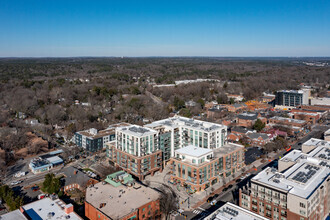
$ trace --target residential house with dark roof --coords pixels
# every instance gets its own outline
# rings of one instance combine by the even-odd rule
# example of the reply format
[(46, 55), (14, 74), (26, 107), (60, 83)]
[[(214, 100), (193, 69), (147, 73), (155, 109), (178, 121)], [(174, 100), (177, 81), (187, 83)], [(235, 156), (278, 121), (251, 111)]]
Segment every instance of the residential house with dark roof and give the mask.
[(65, 193), (74, 189), (77, 189), (81, 191), (86, 191), (84, 190), (88, 187), (87, 186), (98, 183), (98, 181), (90, 177), (86, 174), (73, 167), (69, 167), (63, 170), (65, 177), (63, 178), (64, 182), (64, 186), (63, 189)]
[(252, 145), (263, 146), (267, 143), (269, 143), (271, 140), (270, 136), (268, 134), (262, 133), (249, 133), (245, 136), (248, 138), (248, 142)]
[(256, 121), (261, 115), (256, 113), (248, 113), (244, 112), (246, 113), (242, 113), (237, 116), (237, 120), (238, 126), (246, 127), (249, 128), (247, 127), (252, 127)]
[(245, 110), (247, 109), (247, 105), (244, 103), (236, 103), (232, 105), (227, 105), (227, 107), (228, 111), (232, 112), (236, 112), (240, 111)]

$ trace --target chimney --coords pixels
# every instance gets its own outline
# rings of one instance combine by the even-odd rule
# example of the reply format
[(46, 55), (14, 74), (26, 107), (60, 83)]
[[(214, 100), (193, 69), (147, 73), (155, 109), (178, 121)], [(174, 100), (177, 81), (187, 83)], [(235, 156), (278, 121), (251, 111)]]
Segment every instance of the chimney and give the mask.
[(69, 214), (73, 212), (73, 205), (70, 203), (71, 204), (67, 204), (64, 208), (66, 210), (64, 210), (66, 214)]

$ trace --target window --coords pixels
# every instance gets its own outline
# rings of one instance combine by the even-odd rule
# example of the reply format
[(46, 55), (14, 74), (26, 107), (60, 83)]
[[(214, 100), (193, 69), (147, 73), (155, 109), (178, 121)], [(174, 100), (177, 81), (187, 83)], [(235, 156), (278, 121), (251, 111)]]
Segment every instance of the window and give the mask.
[(302, 208), (306, 208), (306, 205), (305, 204), (300, 202), (300, 207)]

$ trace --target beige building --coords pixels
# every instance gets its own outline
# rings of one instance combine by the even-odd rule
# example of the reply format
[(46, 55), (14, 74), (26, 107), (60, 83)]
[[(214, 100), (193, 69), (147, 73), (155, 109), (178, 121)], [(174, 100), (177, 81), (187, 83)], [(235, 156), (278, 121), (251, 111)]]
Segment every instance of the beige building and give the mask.
[(241, 189), (239, 197), (240, 199), (239, 205), (244, 208), (271, 219), (289, 220), (326, 219), (329, 213), (330, 209), (330, 142), (318, 139), (311, 139), (302, 145), (302, 151), (294, 150), (279, 160), (278, 169), (272, 168), (267, 168), (251, 179), (251, 186)]

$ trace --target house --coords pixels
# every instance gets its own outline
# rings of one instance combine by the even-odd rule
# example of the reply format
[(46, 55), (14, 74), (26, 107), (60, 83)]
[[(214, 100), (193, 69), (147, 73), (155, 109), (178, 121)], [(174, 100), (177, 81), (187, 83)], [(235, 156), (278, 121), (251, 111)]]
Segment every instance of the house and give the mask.
[(252, 127), (258, 118), (259, 116), (260, 118), (260, 114), (254, 113), (242, 113), (237, 116), (237, 118), (238, 126), (247, 127), (247, 128)]
[(68, 192), (74, 189), (77, 189), (81, 191), (85, 191), (86, 188), (90, 185), (98, 183), (98, 181), (92, 178), (91, 178), (86, 174), (73, 167), (69, 167), (63, 170), (64, 177), (63, 180), (64, 180), (64, 184), (63, 188), (64, 192)]
[(232, 112), (236, 112), (245, 110), (247, 109), (247, 105), (244, 103), (234, 103), (236, 104), (228, 105), (226, 106), (228, 110), (228, 111)]
[(195, 101), (191, 100), (190, 101), (186, 101), (185, 104), (186, 107), (193, 107), (197, 105), (197, 103)]
[(211, 108), (208, 108), (207, 111), (207, 118), (214, 119), (218, 119), (222, 118), (225, 114), (226, 110), (226, 107), (221, 105), (218, 105)]
[(254, 145), (260, 146), (264, 146), (265, 144), (270, 142), (271, 140), (270, 135), (263, 133), (248, 133), (246, 136), (248, 139), (249, 144)]
[(25, 123), (29, 125), (33, 125), (31, 126), (35, 125), (38, 125), (39, 123), (40, 122), (36, 119), (32, 118), (30, 119), (25, 119)]

